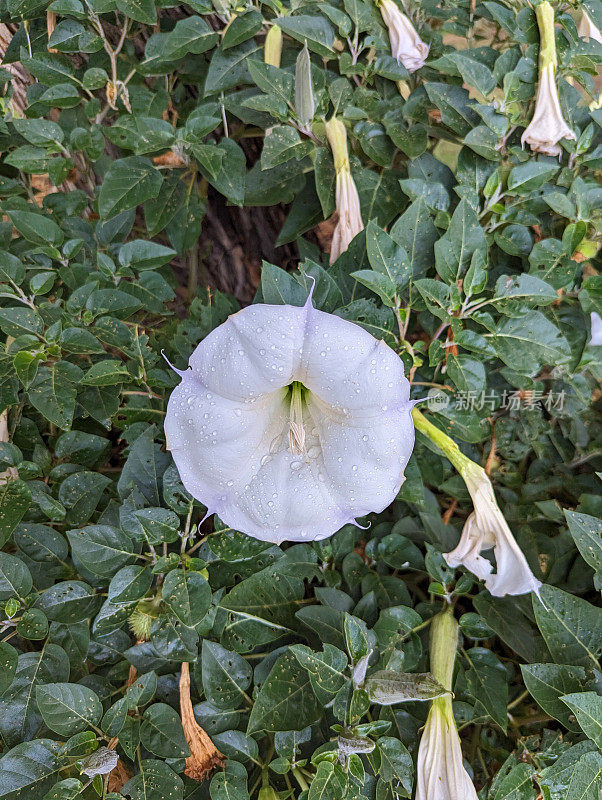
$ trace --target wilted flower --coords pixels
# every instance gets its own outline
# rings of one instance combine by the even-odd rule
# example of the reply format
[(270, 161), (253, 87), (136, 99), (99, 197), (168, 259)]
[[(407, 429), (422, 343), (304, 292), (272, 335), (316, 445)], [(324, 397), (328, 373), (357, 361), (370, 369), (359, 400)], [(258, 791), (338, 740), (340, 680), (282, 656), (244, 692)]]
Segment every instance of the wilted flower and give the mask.
[(533, 151), (542, 153), (549, 156), (560, 156), (561, 149), (558, 143), (561, 139), (576, 139), (576, 135), (569, 127), (562, 116), (555, 76), (557, 63), (554, 24), (554, 9), (547, 0), (536, 6), (536, 13), (540, 34), (539, 75), (538, 90), (533, 118), (521, 137), (521, 144), (528, 143)]
[[(471, 779), (464, 767), (460, 741), (454, 717), (451, 696), (447, 695), (433, 699), (419, 746), (416, 776), (416, 800), (479, 800)], [(431, 624), (431, 670), (436, 679), (451, 692), (458, 635), (458, 626), (450, 608), (435, 617)]]
[(342, 122), (333, 116), (331, 120), (326, 123), (326, 132), (333, 154), (336, 177), (336, 207), (338, 218), (333, 235), (330, 254), (330, 264), (334, 263), (339, 256), (348, 249), (349, 245), (356, 235), (362, 231), (364, 227), (362, 219), (358, 192), (350, 170), (347, 147), (346, 131)]
[(274, 24), (270, 28), (266, 36), (264, 44), (264, 63), (280, 68), (282, 47), (282, 30), (278, 25)]
[(602, 33), (589, 16), (586, 11), (583, 11), (580, 23), (578, 29), (579, 37), (596, 41), (602, 44)]
[(398, 494), (414, 441), (409, 385), (400, 358), (386, 345), (352, 322), (314, 309), (310, 296), (304, 306), (254, 304), (233, 315), (201, 342), (189, 360), (190, 369), (181, 373), (182, 381), (170, 396), (165, 423), (168, 444), (186, 489), (231, 527), (265, 541), (309, 541), (329, 536), (357, 517), (386, 508)]
[[(444, 555), (448, 564), (453, 568), (461, 564), (485, 582), (485, 586), (493, 596), (518, 595), (533, 591), (538, 592), (541, 582), (535, 578), (496, 501), (491, 482), (484, 469), (472, 462), (461, 473), (473, 500), (474, 510), (465, 523), (459, 544), (453, 551)], [(480, 555), (481, 551), (494, 548), (496, 563), (496, 573), (491, 575), (493, 567), (490, 561)]]
[(112, 772), (117, 765), (119, 759), (117, 753), (113, 749), (106, 747), (100, 747), (82, 761), (81, 772), (89, 777), (93, 777), (97, 775), (105, 775)]
[(410, 21), (393, 0), (381, 0), (380, 7), (382, 17), (388, 29), (392, 54), (411, 73), (421, 68), (424, 64), (428, 56), (430, 48), (420, 37)]
[(184, 773), (187, 777), (200, 782), (205, 780), (213, 770), (223, 766), (224, 758), (205, 731), (198, 724), (194, 716), (190, 693), (190, 675), (188, 663), (184, 662), (181, 665), (181, 674), (179, 686), (180, 694), (180, 712), (184, 732), (191, 754), (186, 760), (186, 765)]
[[(534, 576), (505, 519), (496, 501), (491, 481), (484, 469), (464, 455), (453, 440), (433, 425), (415, 408), (412, 413), (416, 427), (434, 442), (460, 473), (466, 484), (474, 505), (474, 510), (465, 523), (459, 544), (453, 551), (443, 555), (451, 568), (462, 564), (479, 578), (485, 580), (485, 586), (493, 596), (517, 595), (539, 590), (541, 583)], [(494, 548), (496, 560), (496, 573), (492, 575), (493, 566), (480, 552)]]
[(595, 346), (602, 346), (602, 319), (599, 314), (595, 312), (591, 312), (591, 335), (589, 344)]

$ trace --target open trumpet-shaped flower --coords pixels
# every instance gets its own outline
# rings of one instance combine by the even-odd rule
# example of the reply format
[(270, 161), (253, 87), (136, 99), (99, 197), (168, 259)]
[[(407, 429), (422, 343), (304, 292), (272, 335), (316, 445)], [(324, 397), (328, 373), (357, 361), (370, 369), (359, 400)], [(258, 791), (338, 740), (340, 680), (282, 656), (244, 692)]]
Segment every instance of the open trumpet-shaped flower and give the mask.
[(265, 541), (309, 541), (330, 536), (347, 523), (372, 511), (382, 511), (397, 495), (415, 441), (408, 387), (401, 361), (389, 347), (353, 323), (315, 309), (310, 296), (304, 306), (254, 304), (241, 310), (207, 336), (195, 350), (179, 385), (170, 396), (165, 424), (168, 443), (186, 489), (231, 527)]
[(350, 170), (345, 127), (341, 121), (333, 117), (326, 125), (326, 132), (333, 154), (336, 177), (335, 195), (338, 218), (333, 234), (330, 255), (330, 264), (334, 263), (339, 256), (348, 249), (349, 245), (355, 236), (362, 231), (364, 227), (362, 219), (358, 192)]
[(392, 54), (410, 73), (415, 72), (423, 66), (428, 56), (430, 48), (420, 37), (408, 18), (399, 8), (393, 0), (381, 0), (380, 7), (382, 17), (388, 29)]
[(550, 156), (560, 156), (561, 149), (558, 143), (562, 138), (575, 140), (576, 136), (564, 119), (561, 110), (555, 76), (557, 64), (554, 23), (554, 10), (548, 1), (544, 0), (535, 8), (540, 34), (539, 75), (539, 81), (534, 116), (522, 135), (521, 140), (523, 147), (526, 141), (533, 151)]
[[(452, 700), (449, 694), (433, 700), (419, 746), (417, 761), (416, 800), (479, 800), (471, 779), (464, 767), (460, 741), (453, 713)], [(450, 608), (436, 616), (431, 624), (431, 670), (436, 679), (447, 689), (451, 691), (458, 636), (458, 626)]]
[[(453, 440), (429, 422), (417, 409), (413, 409), (413, 416), (416, 427), (433, 441), (460, 473), (466, 484), (474, 505), (474, 510), (465, 523), (459, 544), (453, 551), (443, 556), (452, 568), (462, 564), (470, 571), (485, 582), (485, 586), (493, 596), (517, 595), (539, 590), (541, 582), (535, 578), (496, 501), (491, 481), (483, 468), (465, 456)], [(493, 564), (480, 554), (493, 547), (496, 560), (496, 571), (493, 575)]]

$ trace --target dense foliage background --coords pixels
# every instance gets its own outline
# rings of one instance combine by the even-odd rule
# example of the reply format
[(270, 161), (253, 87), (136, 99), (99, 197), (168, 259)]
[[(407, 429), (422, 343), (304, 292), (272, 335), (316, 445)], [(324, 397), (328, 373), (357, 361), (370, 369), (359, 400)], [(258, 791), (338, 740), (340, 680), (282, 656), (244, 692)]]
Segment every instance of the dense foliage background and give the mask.
[[(392, 57), (379, 9), (365, 0), (231, 2), (193, 0), (182, 6), (135, 0), (1, 0), (5, 46), (0, 144), (0, 329), (4, 334), (0, 368), (0, 544), (0, 735), (0, 796), (8, 800), (93, 798), (249, 800), (309, 796), (309, 800), (384, 800), (412, 796), (414, 757), (429, 703), (374, 704), (355, 668), (372, 649), (369, 668), (427, 672), (429, 622), (446, 598), (452, 602), (463, 633), (454, 682), (454, 708), (468, 764), (481, 797), (493, 800), (599, 800), (602, 783), (602, 623), (599, 601), (602, 578), (600, 389), (602, 347), (589, 346), (590, 312), (602, 310), (602, 284), (595, 265), (601, 224), (602, 115), (595, 81), (602, 45), (578, 37), (579, 9), (563, 1), (556, 6), (559, 90), (565, 118), (578, 136), (557, 160), (520, 149), (520, 134), (532, 116), (539, 40), (534, 10), (524, 2), (426, 0), (408, 10), (431, 51), (426, 66), (412, 76)], [(364, 531), (350, 525), (325, 542), (282, 547), (256, 542), (211, 518), (185, 493), (161, 432), (167, 399), (176, 379), (159, 352), (181, 368), (204, 335), (253, 296), (264, 255), (257, 299), (301, 304), (314, 277), (316, 306), (359, 323), (400, 352), (417, 397), (431, 396), (424, 412), (490, 472), (504, 513), (543, 588), (540, 597), (492, 598), (469, 573), (447, 569), (441, 554), (454, 546), (472, 506), (463, 481), (424, 438), (419, 438), (399, 498)], [(334, 171), (323, 123), (334, 112), (344, 120), (366, 228), (331, 268), (327, 253), (334, 207)], [(178, 680), (182, 662), (191, 662), (195, 717), (227, 759), (224, 769), (202, 784), (182, 775), (188, 750), (179, 715)], [(313, 126), (304, 123), (295, 100), (295, 62), (305, 42), (310, 51), (314, 104)], [(264, 35), (276, 19), (284, 34), (281, 67), (264, 64)], [(108, 746), (120, 757), (109, 776), (94, 773)], [(602, 28), (602, 2), (587, 0), (588, 14)]]

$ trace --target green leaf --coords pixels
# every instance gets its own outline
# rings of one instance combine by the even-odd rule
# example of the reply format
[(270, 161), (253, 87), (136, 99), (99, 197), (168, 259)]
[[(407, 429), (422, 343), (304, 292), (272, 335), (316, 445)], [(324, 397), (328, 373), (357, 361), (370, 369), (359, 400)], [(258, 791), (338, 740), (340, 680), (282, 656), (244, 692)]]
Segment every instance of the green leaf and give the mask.
[(64, 238), (64, 234), (58, 225), (53, 220), (46, 216), (41, 214), (28, 211), (7, 211), (8, 214), (16, 229), (29, 241), (35, 244), (42, 245), (52, 245), (57, 247), (61, 245)]
[(334, 57), (334, 47), (335, 33), (330, 22), (323, 17), (316, 15), (302, 15), (279, 17), (278, 24), (282, 31), (302, 43), (306, 43), (309, 49), (326, 58)]
[(542, 770), (538, 778), (538, 783), (549, 800), (598, 800), (602, 783), (602, 754), (594, 751), (595, 747), (592, 742), (585, 740), (574, 745), (560, 755), (556, 761)]
[(137, 565), (130, 565), (120, 569), (112, 576), (108, 591), (108, 601), (114, 604), (128, 603), (142, 598), (150, 588), (153, 578), (150, 568)]
[(160, 172), (145, 158), (133, 156), (121, 159), (112, 163), (105, 176), (98, 197), (98, 205), (101, 218), (109, 219), (125, 210), (132, 209), (144, 202), (157, 196), (160, 190), (163, 178)]
[(601, 750), (602, 748), (602, 697), (593, 691), (587, 692), (574, 693), (563, 696), (561, 699), (573, 712), (581, 729)]
[(598, 573), (602, 574), (602, 520), (587, 514), (578, 513), (573, 511), (565, 510), (564, 512), (568, 523), (570, 532), (584, 560)]
[(559, 665), (555, 664), (522, 664), (521, 669), (526, 688), (545, 712), (559, 721), (568, 729), (574, 731), (578, 729), (568, 709), (562, 701), (562, 696), (585, 690), (590, 682), (583, 667)]
[(65, 581), (56, 584), (43, 591), (35, 605), (43, 611), (49, 620), (71, 624), (78, 622), (92, 615), (100, 604), (91, 587), (81, 581)]
[(288, 651), (276, 661), (255, 699), (249, 720), (247, 734), (262, 732), (268, 733), (280, 731), (299, 730), (317, 721), (321, 714), (320, 706), (312, 689), (308, 673), (299, 664), (292, 652)]
[(519, 194), (527, 194), (539, 188), (556, 174), (559, 169), (558, 163), (552, 159), (544, 161), (530, 161), (524, 164), (518, 165), (511, 170), (507, 181), (508, 190), (512, 193)]
[[(408, 751), (400, 741), (393, 737), (384, 736), (379, 738), (377, 751), (381, 759), (378, 771), (382, 780), (390, 782), (396, 790), (400, 784), (409, 797), (412, 785), (413, 766), (412, 759)], [(372, 755), (367, 756), (372, 762)]]
[(123, 794), (133, 800), (166, 800), (166, 798), (178, 798), (182, 796), (184, 788), (181, 778), (165, 763), (157, 760), (145, 759), (140, 762), (140, 771), (126, 783), (122, 790)]
[(151, 506), (161, 506), (161, 480), (164, 472), (170, 462), (170, 456), (164, 453), (158, 444), (154, 442), (154, 430), (151, 426), (134, 441), (118, 482), (119, 495), (123, 498), (130, 494), (133, 489), (139, 490)]
[(107, 386), (120, 384), (131, 379), (125, 363), (121, 361), (109, 359), (104, 359), (95, 364), (85, 373), (80, 382), (85, 385), (96, 386)]
[(96, 575), (106, 578), (111, 578), (117, 570), (133, 559), (134, 551), (131, 539), (119, 528), (106, 525), (92, 525), (67, 533), (73, 556), (91, 572)]
[(318, 765), (316, 773), (312, 781), (309, 789), (308, 800), (338, 800), (346, 796), (347, 780), (347, 775), (340, 764), (334, 764), (328, 761), (321, 761)]
[(556, 326), (541, 312), (534, 310), (506, 319), (500, 320), (493, 336), (493, 343), (499, 357), (515, 371), (528, 375), (534, 374), (544, 365), (558, 365), (566, 363), (570, 359), (571, 353), (568, 341)]
[(43, 797), (45, 792), (49, 789), (57, 778), (62, 763), (59, 757), (59, 744), (48, 739), (38, 739), (20, 743), (4, 754), (0, 759), (0, 797), (9, 800), (26, 800), (26, 798)]
[(112, 483), (111, 479), (104, 475), (90, 471), (82, 471), (68, 476), (62, 483), (59, 490), (59, 500), (67, 510), (66, 523), (73, 525), (81, 525), (86, 523), (92, 515), (101, 499), (105, 489)]
[(498, 278), (495, 288), (493, 302), (498, 303), (503, 310), (505, 300), (519, 300), (530, 305), (547, 305), (559, 299), (555, 289), (546, 282), (535, 276), (523, 273), (523, 274), (509, 276), (503, 275)]
[(392, 227), (390, 233), (393, 239), (401, 245), (407, 253), (413, 270), (414, 278), (425, 274), (432, 267), (434, 260), (434, 245), (438, 238), (438, 234), (430, 214), (428, 207), (423, 199), (416, 199), (399, 218)]
[(13, 480), (0, 485), (0, 546), (7, 542), (15, 529), (31, 505), (31, 491), (25, 482), (20, 480)]
[(323, 703), (328, 703), (340, 689), (344, 686), (348, 679), (345, 673), (348, 663), (348, 658), (341, 650), (326, 642), (323, 646), (323, 653), (316, 653), (304, 645), (293, 645), (290, 650), (301, 666), (308, 671), (312, 687), (317, 698)]
[(210, 608), (212, 594), (209, 585), (199, 572), (185, 572), (181, 570), (171, 570), (167, 575), (162, 587), (162, 598), (173, 614), (187, 627), (194, 627), (204, 618)]
[(33, 309), (22, 307), (9, 307), (0, 309), (0, 330), (8, 336), (16, 338), (24, 334), (40, 335), (44, 329), (43, 321), (39, 314)]
[(76, 390), (73, 384), (81, 378), (81, 371), (74, 365), (64, 361), (58, 361), (47, 367), (40, 367), (28, 392), (29, 401), (40, 414), (63, 430), (69, 430), (75, 409)]
[(245, 692), (250, 686), (252, 674), (251, 668), (247, 661), (236, 653), (227, 650), (217, 643), (204, 639), (202, 647), (202, 683), (206, 699), (216, 707), (223, 709), (238, 708), (245, 700)]
[(175, 250), (153, 242), (138, 239), (126, 243), (119, 249), (119, 263), (125, 266), (129, 266), (140, 271), (159, 268), (170, 261), (176, 254)]
[(157, 17), (154, 0), (116, 0), (116, 5), (118, 9), (128, 17), (138, 22), (149, 25), (155, 25)]
[(33, 586), (33, 582), (30, 571), (23, 561), (16, 557), (0, 551), (0, 601), (15, 597), (24, 598), (29, 594)]
[(18, 651), (7, 642), (0, 642), (0, 695), (5, 693), (10, 687), (14, 679), (18, 663)]
[(598, 659), (602, 651), (602, 611), (581, 598), (573, 596), (557, 587), (543, 586), (540, 591), (540, 598), (533, 597), (533, 606), (538, 626), (555, 661), (560, 664), (579, 665), (586, 667), (599, 667)]
[(156, 703), (145, 710), (140, 730), (140, 739), (145, 748), (154, 754), (164, 758), (186, 758), (191, 754), (185, 738), (180, 717), (172, 707), (162, 703)]
[(228, 759), (225, 768), (214, 775), (211, 781), (210, 788), (210, 792), (211, 800), (249, 800), (247, 769), (243, 765), (233, 759)]
[(62, 736), (71, 736), (99, 723), (102, 715), (102, 706), (98, 697), (92, 690), (79, 684), (65, 683), (50, 683), (36, 688), (36, 701), (45, 723), (49, 728)]
[(466, 656), (469, 666), (466, 676), (468, 692), (472, 695), (476, 702), (475, 709), (477, 715), (483, 711), (506, 732), (508, 721), (507, 716), (508, 694), (508, 674), (503, 665), (494, 654), (484, 648), (478, 647), (467, 651)]

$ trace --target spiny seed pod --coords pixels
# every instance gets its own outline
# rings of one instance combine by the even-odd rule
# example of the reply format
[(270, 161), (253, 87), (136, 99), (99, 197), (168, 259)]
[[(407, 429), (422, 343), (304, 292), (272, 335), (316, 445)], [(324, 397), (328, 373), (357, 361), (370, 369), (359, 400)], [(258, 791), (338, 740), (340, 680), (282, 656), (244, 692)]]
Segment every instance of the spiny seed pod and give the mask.
[(129, 618), (129, 625), (132, 632), (138, 640), (147, 641), (149, 638), (152, 625), (159, 615), (159, 610), (160, 602), (155, 599), (144, 599), (139, 602)]

